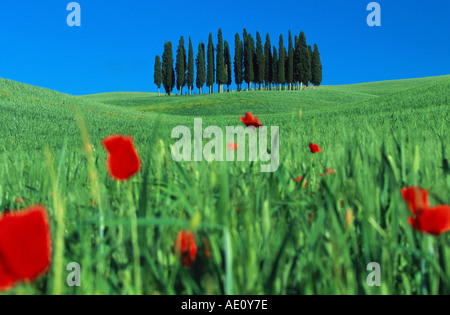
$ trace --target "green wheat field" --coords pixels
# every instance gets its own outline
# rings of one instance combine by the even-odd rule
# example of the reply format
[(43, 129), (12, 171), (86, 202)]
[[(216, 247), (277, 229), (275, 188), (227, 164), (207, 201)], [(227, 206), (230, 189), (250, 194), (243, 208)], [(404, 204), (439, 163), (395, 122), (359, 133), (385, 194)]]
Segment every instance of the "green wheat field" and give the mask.
[[(432, 205), (449, 204), (450, 178), (448, 163), (450, 156), (450, 75), (417, 79), (338, 86), (325, 86), (304, 91), (245, 91), (220, 94), (160, 97), (151, 93), (113, 93), (84, 96), (72, 96), (7, 80), (0, 79), (0, 211), (23, 209), (34, 204), (43, 204), (50, 213), (53, 244), (52, 265), (47, 274), (30, 284), (20, 284), (6, 294), (450, 294), (450, 234), (435, 237), (416, 232), (406, 223), (409, 213), (400, 193), (402, 187), (418, 185), (429, 190)], [(280, 167), (276, 173), (260, 173), (259, 162), (173, 162), (170, 147), (178, 140), (169, 138), (173, 127), (183, 125), (193, 128), (194, 118), (203, 118), (203, 126), (239, 126), (244, 112), (252, 112), (266, 126), (280, 126)], [(106, 153), (101, 144), (101, 140), (112, 134), (132, 135), (142, 161), (142, 171), (128, 182), (120, 183), (110, 178), (105, 165)], [(194, 231), (199, 249), (193, 268), (186, 268), (173, 250), (178, 232), (185, 229)], [(81, 264), (81, 287), (66, 286), (67, 266), (71, 261)], [(366, 283), (367, 265), (375, 261), (381, 265), (381, 287), (371, 287)], [(320, 144), (323, 153), (313, 155), (307, 146), (310, 142)], [(319, 176), (329, 167), (334, 168), (334, 174)], [(295, 181), (300, 175), (305, 179), (299, 183)], [(203, 252), (210, 249), (209, 259)]]

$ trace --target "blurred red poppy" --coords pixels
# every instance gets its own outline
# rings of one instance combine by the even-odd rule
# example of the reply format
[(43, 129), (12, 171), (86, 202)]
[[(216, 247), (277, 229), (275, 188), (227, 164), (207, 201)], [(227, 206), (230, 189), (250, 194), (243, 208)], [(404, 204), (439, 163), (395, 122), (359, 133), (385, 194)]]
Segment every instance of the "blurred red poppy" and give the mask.
[(18, 282), (29, 282), (33, 281), (48, 270), (51, 262), (51, 237), (47, 212), (45, 208), (41, 206), (33, 206), (25, 210), (18, 212), (9, 212), (0, 216), (0, 290), (8, 290)]
[(318, 153), (322, 152), (319, 146), (319, 145), (311, 143), (310, 142), (309, 147), (312, 153)]
[[(296, 178), (296, 182), (299, 183), (302, 181), (303, 177), (301, 176), (300, 176)], [(304, 186), (306, 189), (308, 186), (308, 180), (306, 180)]]
[(236, 143), (229, 143), (227, 146), (229, 150), (232, 150), (237, 151), (238, 148)]
[(103, 140), (102, 143), (108, 153), (107, 163), (106, 161), (108, 171), (115, 180), (121, 181), (125, 181), (140, 171), (141, 163), (139, 156), (135, 148), (132, 137), (127, 137), (120, 135), (113, 135)]
[(183, 264), (188, 267), (191, 267), (194, 262), (196, 258), (198, 248), (196, 244), (194, 235), (188, 231), (179, 231), (175, 244), (175, 250), (180, 256), (183, 260)]
[(446, 205), (441, 205), (433, 207), (429, 207), (428, 195), (428, 191), (418, 187), (410, 187), (401, 190), (402, 195), (413, 216), (408, 218), (408, 223), (416, 230), (425, 233), (435, 235), (439, 235), (450, 231), (450, 206)]
[(245, 113), (245, 119), (244, 117), (240, 117), (241, 120), (247, 127), (252, 126), (258, 128), (264, 125), (259, 121), (259, 117), (258, 115), (255, 119), (252, 113), (248, 112)]

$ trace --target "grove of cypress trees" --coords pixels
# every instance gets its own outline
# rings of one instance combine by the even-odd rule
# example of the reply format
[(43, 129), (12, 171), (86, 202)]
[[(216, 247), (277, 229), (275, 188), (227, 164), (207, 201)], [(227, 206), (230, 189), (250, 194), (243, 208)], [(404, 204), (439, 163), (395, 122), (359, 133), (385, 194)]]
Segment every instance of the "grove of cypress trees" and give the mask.
[(196, 61), (197, 70), (196, 85), (200, 92), (200, 94), (202, 94), (204, 85), (206, 80), (205, 57), (205, 47), (204, 43), (200, 43), (198, 47), (198, 51)]
[(294, 52), (292, 38), (291, 32), (289, 30), (289, 34), (288, 53), (288, 62), (286, 76), (286, 80), (289, 85), (289, 90), (292, 90), (292, 85), (294, 81)]
[(169, 42), (166, 42), (164, 46), (164, 50), (162, 58), (163, 63), (162, 64), (162, 79), (164, 88), (167, 94), (170, 96), (175, 83), (173, 64), (173, 59), (172, 44), (169, 40)]
[(179, 42), (178, 49), (177, 47), (176, 63), (176, 67), (175, 67), (177, 79), (176, 81), (177, 83), (177, 89), (179, 90), (179, 94), (182, 95), (182, 89), (184, 86), (186, 82), (186, 76), (185, 78), (186, 70), (186, 58), (184, 44), (184, 40), (183, 36), (181, 36)]
[(265, 75), (265, 64), (264, 53), (262, 44), (262, 40), (260, 35), (259, 32), (256, 32), (256, 55), (257, 73), (255, 73), (255, 80), (259, 85), (259, 90), (261, 90), (261, 86), (264, 81)]
[(265, 65), (264, 70), (265, 68), (264, 79), (266, 87), (270, 90), (270, 85), (272, 81), (272, 75), (273, 71), (272, 66), (272, 55), (270, 37), (268, 33), (266, 35), (266, 41), (264, 47), (264, 55)]
[(224, 41), (224, 56), (225, 68), (226, 78), (227, 92), (229, 92), (230, 85), (232, 84), (232, 66), (231, 55), (229, 45), (227, 41)]
[(194, 53), (191, 38), (189, 35), (189, 43), (188, 60), (187, 79), (188, 87), (190, 96), (192, 94), (192, 90), (194, 85)]
[(207, 78), (206, 83), (209, 88), (209, 93), (212, 93), (212, 89), (213, 85), (215, 82), (215, 73), (214, 52), (214, 47), (213, 42), (212, 35), (210, 32), (209, 36), (207, 52)]
[(280, 35), (279, 44), (279, 52), (278, 71), (278, 82), (280, 86), (280, 91), (281, 89), (281, 85), (284, 84), (286, 78), (285, 77), (285, 56), (284, 54), (285, 50), (284, 46), (283, 37), (284, 36)]
[(272, 62), (272, 66), (271, 64), (272, 70), (272, 81), (271, 81), (274, 85), (275, 87), (278, 82), (278, 59), (277, 50), (275, 46), (273, 47)]
[(235, 38), (235, 49), (234, 66), (235, 82), (237, 86), (238, 91), (242, 90), (241, 89), (241, 85), (243, 81), (243, 44), (238, 33), (236, 33)]
[(154, 82), (158, 89), (158, 96), (160, 96), (160, 90), (162, 82), (162, 73), (160, 56), (158, 54), (155, 58), (154, 73)]
[(254, 78), (254, 70), (253, 59), (254, 49), (253, 40), (250, 34), (247, 34), (247, 32), (244, 28), (244, 79), (245, 81), (248, 85), (248, 89), (250, 92), (251, 86), (251, 82), (253, 82)]
[(320, 85), (322, 81), (322, 65), (321, 63), (319, 50), (317, 45), (315, 44), (314, 43), (314, 48), (312, 60), (311, 65), (312, 79), (311, 81), (314, 86), (320, 86)]

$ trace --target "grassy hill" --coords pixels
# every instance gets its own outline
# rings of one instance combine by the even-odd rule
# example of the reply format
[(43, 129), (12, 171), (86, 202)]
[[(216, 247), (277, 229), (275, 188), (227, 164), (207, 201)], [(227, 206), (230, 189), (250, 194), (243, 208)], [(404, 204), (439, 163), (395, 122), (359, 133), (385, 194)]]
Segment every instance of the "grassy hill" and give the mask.
[[(63, 248), (54, 248), (55, 259), (49, 274), (33, 284), (17, 286), (11, 293), (187, 294), (223, 293), (246, 294), (450, 294), (450, 235), (434, 237), (414, 232), (407, 222), (409, 212), (400, 195), (401, 187), (419, 185), (430, 190), (432, 204), (449, 204), (450, 180), (442, 165), (450, 156), (448, 127), (450, 119), (450, 76), (325, 87), (303, 91), (285, 91), (235, 92), (222, 94), (160, 97), (153, 93), (111, 93), (83, 96), (72, 96), (11, 81), (0, 79), (0, 210), (19, 209), (37, 203), (45, 205), (50, 213), (53, 232), (63, 231)], [(239, 117), (249, 110), (266, 126), (280, 126), (280, 167), (276, 173), (260, 173), (258, 163), (242, 162), (173, 162), (169, 148), (176, 140), (170, 138), (172, 128), (179, 125), (192, 126), (194, 118), (203, 118), (203, 126), (216, 125), (221, 127), (241, 125)], [(143, 164), (142, 172), (126, 183), (116, 183), (107, 174), (101, 140), (111, 134), (132, 134)], [(173, 252), (175, 238), (181, 229), (194, 229), (199, 247), (198, 259), (192, 269), (184, 268)], [(65, 274), (56, 273), (72, 261), (80, 262), (83, 272), (83, 285), (79, 288), (58, 287), (65, 282)], [(90, 180), (81, 134), (86, 131), (92, 144), (98, 182)], [(382, 270), (382, 288), (368, 287), (366, 266), (371, 262), (380, 262)], [(309, 142), (318, 143), (324, 152), (312, 155), (307, 147)], [(104, 238), (99, 238), (100, 218), (105, 219)], [(60, 210), (64, 212), (64, 223), (57, 222), (55, 213)], [(321, 176), (328, 167), (334, 168), (334, 175)], [(62, 210), (55, 205), (54, 190), (63, 206)], [(204, 254), (205, 246), (211, 250), (209, 260)], [(295, 181), (298, 176), (305, 178), (300, 184)], [(92, 194), (97, 184), (99, 195)]]

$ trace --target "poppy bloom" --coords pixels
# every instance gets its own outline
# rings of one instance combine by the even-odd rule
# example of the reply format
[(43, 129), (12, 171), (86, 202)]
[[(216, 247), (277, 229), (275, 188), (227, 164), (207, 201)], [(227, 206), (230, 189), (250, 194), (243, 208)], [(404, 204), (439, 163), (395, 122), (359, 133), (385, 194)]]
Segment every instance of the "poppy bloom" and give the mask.
[(0, 291), (9, 289), (14, 286), (17, 282), (29, 282), (33, 281), (48, 270), (51, 260), (51, 238), (47, 212), (45, 208), (41, 206), (33, 206), (23, 211), (17, 212), (9, 212), (0, 216)]
[(258, 115), (255, 119), (252, 113), (248, 112), (245, 113), (245, 118), (241, 116), (240, 118), (241, 120), (247, 127), (252, 126), (258, 128), (264, 125), (259, 121), (259, 117)]
[(401, 190), (402, 195), (408, 207), (412, 214), (412, 216), (408, 218), (408, 222), (415, 230), (434, 235), (439, 235), (450, 231), (450, 206), (446, 205), (441, 205), (433, 207), (430, 207), (428, 203), (428, 191), (418, 187), (410, 187)]
[(175, 249), (178, 254), (183, 260), (183, 264), (188, 267), (191, 267), (194, 262), (196, 258), (198, 248), (196, 244), (194, 235), (188, 231), (182, 231), (178, 233), (178, 235), (175, 244)]
[(229, 143), (227, 146), (229, 150), (232, 150), (237, 151), (238, 147), (237, 149), (237, 144), (235, 143)]
[[(299, 183), (302, 181), (303, 177), (301, 176), (300, 176), (296, 178), (296, 182)], [(304, 186), (306, 189), (308, 186), (308, 180), (306, 180)]]
[(108, 153), (108, 157), (106, 162), (108, 171), (115, 180), (121, 181), (125, 181), (140, 171), (141, 163), (139, 156), (135, 148), (132, 137), (127, 137), (120, 135), (113, 135), (103, 140), (102, 143)]
[[(329, 166), (325, 172), (325, 176), (331, 175), (334, 174), (334, 169), (330, 167)], [(323, 176), (323, 174), (320, 174), (320, 176)]]
[(319, 145), (311, 143), (310, 142), (309, 147), (311, 151), (311, 153), (318, 153), (322, 152), (319, 146)]

